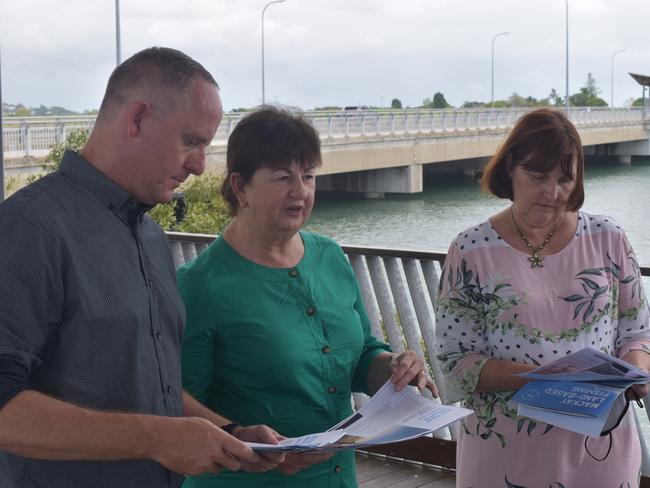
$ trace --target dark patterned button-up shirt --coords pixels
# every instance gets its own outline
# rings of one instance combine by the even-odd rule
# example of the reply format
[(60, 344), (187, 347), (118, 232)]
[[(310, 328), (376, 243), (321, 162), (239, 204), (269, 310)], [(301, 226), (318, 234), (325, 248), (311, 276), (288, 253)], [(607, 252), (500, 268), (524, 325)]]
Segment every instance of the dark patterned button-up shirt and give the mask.
[[(60, 170), (39, 180), (13, 195), (0, 206), (0, 406), (24, 389), (32, 389), (62, 400), (93, 409), (173, 416), (182, 416), (182, 396), (179, 350), (184, 320), (184, 309), (176, 290), (174, 266), (165, 236), (159, 226), (143, 214), (146, 209), (131, 200), (127, 192), (75, 153), (66, 152)], [(178, 487), (183, 479), (153, 461), (95, 462), (46, 461), (35, 460), (0, 452), (0, 486), (4, 488), (159, 487)]]

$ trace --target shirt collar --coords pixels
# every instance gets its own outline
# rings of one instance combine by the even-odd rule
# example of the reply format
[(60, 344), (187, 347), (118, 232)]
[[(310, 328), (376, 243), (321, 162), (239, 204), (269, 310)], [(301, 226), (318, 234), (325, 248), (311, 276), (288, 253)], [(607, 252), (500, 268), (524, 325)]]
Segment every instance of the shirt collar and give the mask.
[(133, 200), (127, 191), (91, 164), (75, 151), (66, 150), (61, 163), (59, 171), (86, 189), (108, 207), (113, 213), (131, 223), (132, 223), (153, 206), (139, 203)]

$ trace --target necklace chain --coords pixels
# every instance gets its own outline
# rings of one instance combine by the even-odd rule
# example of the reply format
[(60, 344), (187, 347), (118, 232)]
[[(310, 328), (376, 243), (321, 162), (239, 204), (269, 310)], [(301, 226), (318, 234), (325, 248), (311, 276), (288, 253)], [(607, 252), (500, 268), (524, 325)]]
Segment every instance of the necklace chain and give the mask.
[(543, 267), (544, 257), (540, 253), (549, 242), (551, 239), (561, 219), (558, 219), (551, 230), (546, 236), (543, 241), (539, 246), (535, 247), (532, 245), (517, 223), (515, 219), (513, 207), (510, 207), (512, 221), (519, 234), (520, 237), (524, 242), (532, 255), (527, 259), (531, 264), (531, 268)]

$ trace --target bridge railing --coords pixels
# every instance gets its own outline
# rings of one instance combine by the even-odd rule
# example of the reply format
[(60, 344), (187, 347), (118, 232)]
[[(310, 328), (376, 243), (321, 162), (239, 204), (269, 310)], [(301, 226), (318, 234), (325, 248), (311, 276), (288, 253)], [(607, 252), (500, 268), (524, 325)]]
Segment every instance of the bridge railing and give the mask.
[[(464, 132), (488, 131), (501, 132), (507, 131), (529, 108), (474, 109), (423, 109), (348, 111), (307, 111), (302, 114), (319, 132), (323, 140), (371, 137), (385, 137), (421, 134), (428, 134), (434, 137), (457, 135)], [(4, 151), (10, 156), (19, 157), (43, 154), (56, 143), (63, 142), (72, 129), (91, 129), (96, 116), (71, 116), (67, 117), (3, 117)], [(584, 127), (641, 124), (647, 117), (641, 108), (615, 109), (588, 107), (577, 107), (570, 110), (570, 118), (578, 128)], [(224, 145), (232, 131), (244, 113), (226, 113), (213, 140), (212, 145)]]

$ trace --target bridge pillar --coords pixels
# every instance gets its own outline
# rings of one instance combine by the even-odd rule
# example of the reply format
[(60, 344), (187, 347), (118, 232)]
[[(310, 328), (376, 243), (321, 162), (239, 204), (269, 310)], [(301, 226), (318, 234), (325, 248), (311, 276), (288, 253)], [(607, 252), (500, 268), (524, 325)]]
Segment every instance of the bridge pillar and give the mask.
[(377, 198), (386, 193), (418, 193), (423, 191), (422, 165), (410, 165), (408, 166), (362, 171), (317, 176), (317, 191), (359, 192), (370, 198)]

